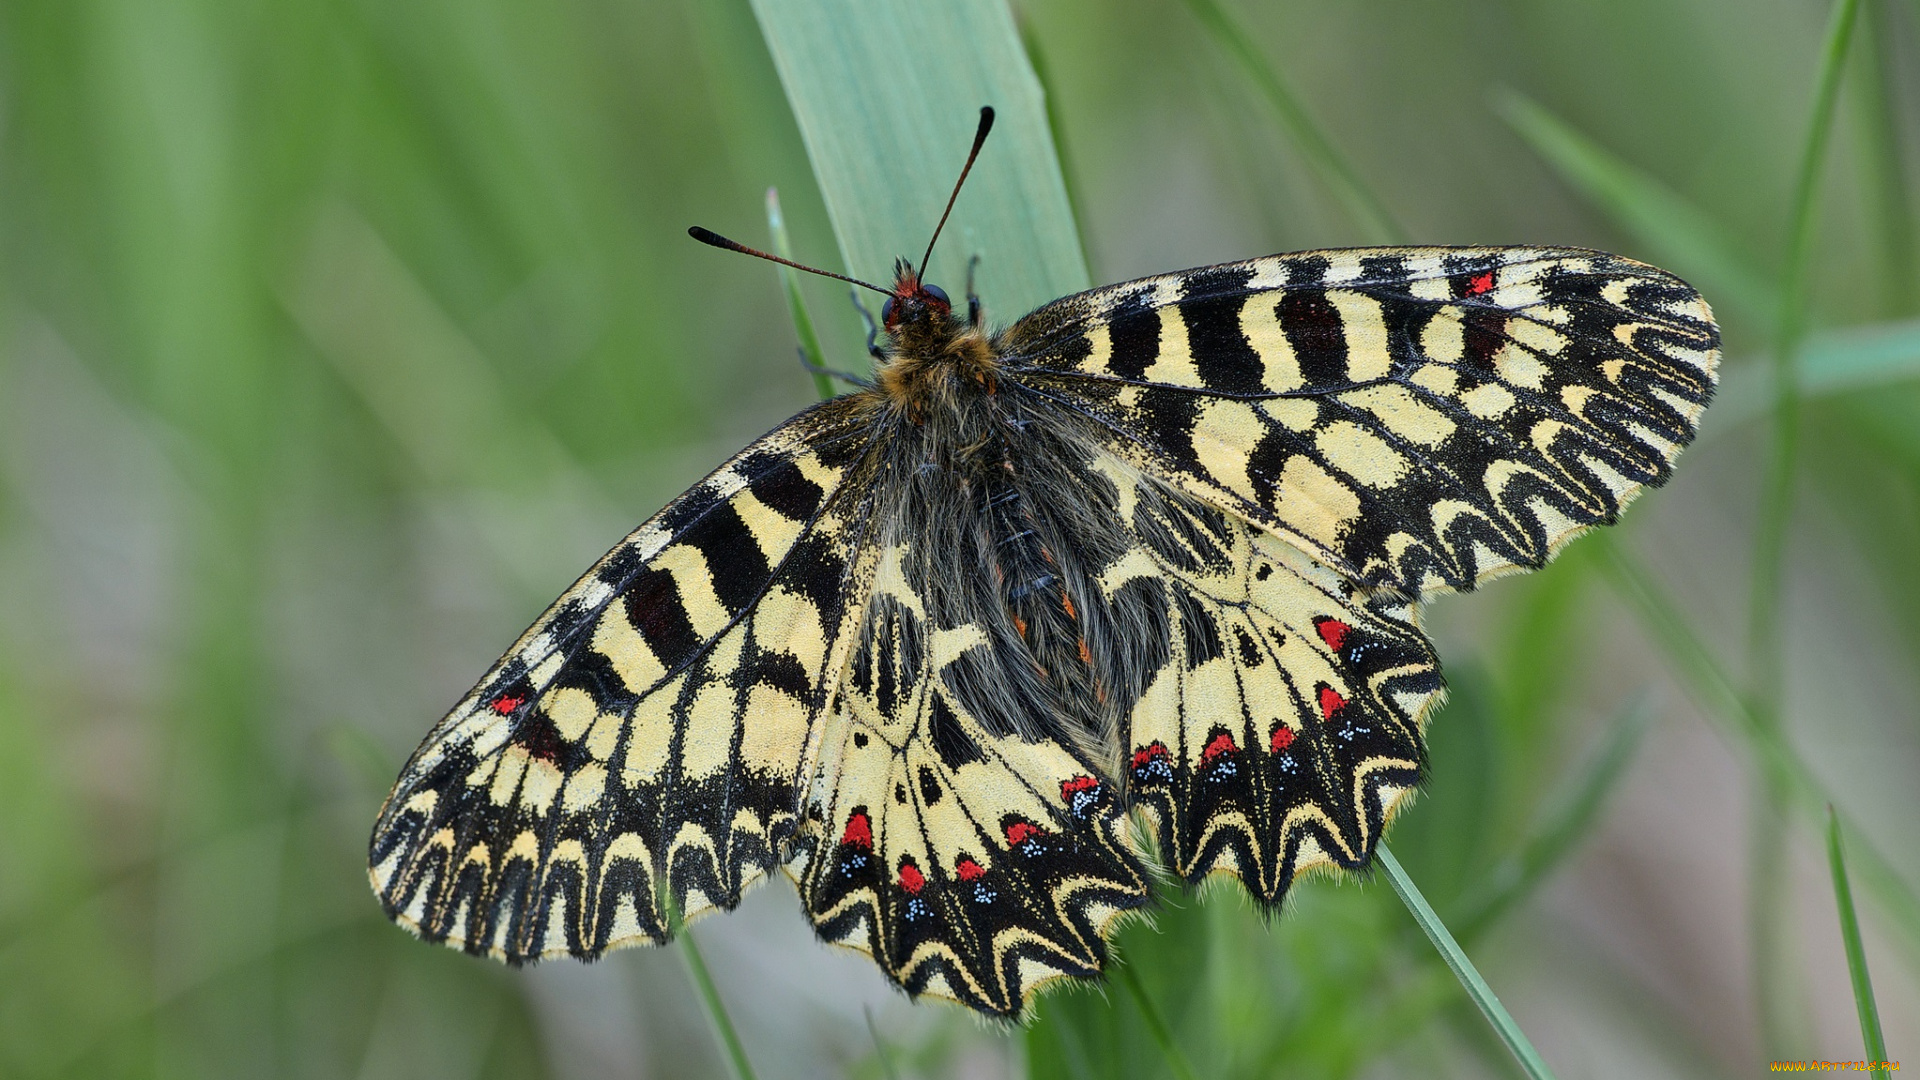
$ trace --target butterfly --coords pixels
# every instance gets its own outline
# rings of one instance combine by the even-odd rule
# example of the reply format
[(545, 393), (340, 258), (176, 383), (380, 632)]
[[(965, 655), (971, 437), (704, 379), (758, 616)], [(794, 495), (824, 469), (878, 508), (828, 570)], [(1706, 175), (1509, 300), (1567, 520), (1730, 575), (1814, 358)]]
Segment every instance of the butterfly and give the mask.
[[(737, 905), (748, 887), (784, 870), (820, 937), (867, 951), (896, 986), (1010, 1018), (1049, 980), (1099, 975), (1117, 918), (1148, 903), (1153, 863), (1189, 883), (1228, 873), (1270, 909), (1304, 870), (1366, 867), (1388, 821), (1424, 777), (1423, 726), (1444, 692), (1439, 663), (1418, 622), (1423, 601), (1545, 563), (1577, 534), (1613, 522), (1640, 490), (1664, 483), (1714, 390), (1720, 339), (1699, 293), (1660, 269), (1596, 251), (1543, 247), (1405, 247), (1283, 254), (1130, 281), (1055, 300), (996, 332), (901, 260), (882, 311), (875, 374), (855, 391), (808, 408), (739, 453), (647, 521), (566, 591), (424, 740), (381, 809), (370, 842), (371, 883), (388, 915), (423, 938), (515, 963), (665, 941), (687, 918)], [(984, 109), (968, 169), (992, 123)], [(761, 254), (696, 228), (706, 242)]]

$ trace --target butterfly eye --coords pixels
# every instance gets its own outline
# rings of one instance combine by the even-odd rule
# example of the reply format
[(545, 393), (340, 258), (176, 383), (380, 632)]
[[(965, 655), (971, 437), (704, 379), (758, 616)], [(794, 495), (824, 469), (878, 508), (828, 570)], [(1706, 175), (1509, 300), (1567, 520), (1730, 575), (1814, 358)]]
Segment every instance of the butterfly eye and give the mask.
[(951, 308), (951, 302), (948, 296), (943, 290), (936, 286), (928, 284), (923, 286), (923, 290), (930, 296), (944, 306)]
[(890, 326), (893, 322), (894, 306), (894, 300), (890, 296), (883, 304), (881, 308), (881, 324)]

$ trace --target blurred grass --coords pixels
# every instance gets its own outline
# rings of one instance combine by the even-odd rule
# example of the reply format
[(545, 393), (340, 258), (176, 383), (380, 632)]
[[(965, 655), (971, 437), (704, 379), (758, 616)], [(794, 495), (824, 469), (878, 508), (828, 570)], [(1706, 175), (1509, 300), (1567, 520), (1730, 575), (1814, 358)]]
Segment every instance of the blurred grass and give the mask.
[[(834, 396), (835, 390), (826, 365), (827, 359), (800, 288), (800, 272), (789, 266), (776, 264), (788, 305), (788, 310), (798, 341), (798, 356), (812, 376), (816, 393), (822, 401)], [(769, 188), (766, 197), (767, 218), (773, 253), (791, 261), (796, 261), (776, 188)]]
[(1376, 854), (1381, 871), (1450, 970), (1528, 1077), (1534, 1080), (1553, 1080), (1554, 1075), (1520, 1027), (1468, 958), (1445, 924), (1420, 893), (1387, 846), (1382, 843)]
[(1889, 1080), (1888, 1054), (1878, 1015), (1877, 1000), (1873, 992), (1846, 865), (1842, 830), (1838, 816), (1830, 805), (1828, 809), (1827, 846), (1836, 904), (1837, 917), (1847, 961), (1866, 1057), (1875, 1080)]
[[(827, 57), (818, 45), (776, 62), (750, 5), (583, 0), (247, 5), (228, 0), (22, 0), (0, 7), (0, 798), (0, 1076), (725, 1076), (681, 964), (664, 951), (514, 973), (415, 943), (384, 923), (364, 887), (364, 830), (405, 751), (528, 619), (619, 535), (738, 445), (812, 398), (775, 274), (687, 242), (689, 223), (751, 239), (768, 186), (781, 188), (796, 257), (829, 265), (843, 214), (887, 229), (839, 257), (864, 276), (918, 250), (963, 154), (988, 71), (951, 72), (971, 23), (927, 23), (874, 64), (792, 106), (781, 73)], [(1850, 1058), (1859, 1036), (1815, 818), (1827, 797), (1839, 806), (1888, 1042), (1911, 1046), (1920, 1009), (1916, 913), (1920, 681), (1920, 282), (1913, 281), (1920, 7), (1866, 2), (1810, 222), (1797, 494), (1782, 548), (1780, 728), (1753, 742), (1721, 657), (1738, 657), (1768, 399), (1763, 365), (1791, 198), (1829, 6), (1787, 0), (1476, 7), (1213, 3), (1239, 44), (1171, 0), (1057, 0), (992, 23), (996, 48), (1044, 53), (1046, 94), (1016, 69), (1027, 119), (997, 131), (955, 215), (1050, 214), (1053, 234), (949, 231), (933, 275), (952, 284), (976, 250), (991, 318), (1083, 285), (1277, 250), (1366, 242), (1375, 234), (1300, 148), (1254, 59), (1414, 242), (1579, 242), (1668, 265), (1703, 286), (1727, 323), (1727, 393), (1670, 489), (1648, 496), (1609, 542), (1576, 544), (1555, 567), (1432, 611), (1455, 695), (1432, 727), (1433, 781), (1392, 844), (1545, 1053), (1611, 1076), (1749, 1075), (1764, 1058), (1748, 979), (1745, 817), (1767, 757), (1797, 776), (1783, 879), (1791, 962), (1812, 991), (1798, 1057)], [(1229, 892), (1181, 895), (1117, 945), (1196, 1075), (1511, 1075), (1457, 988), (1379, 885), (1308, 881), (1270, 925)], [(815, 947), (779, 884), (701, 934), (746, 1051), (766, 1074), (1166, 1076), (1166, 1059), (1123, 990), (1050, 993), (1026, 1032), (984, 1030), (951, 1009), (903, 1006), (862, 962)], [(848, 209), (821, 194), (804, 131), (823, 116), (871, 116), (903, 141), (890, 156), (845, 162), (889, 201)], [(859, 327), (838, 284), (802, 282), (829, 366), (863, 370)], [(1074, 190), (1013, 174), (1015, 139), (1061, 142)], [(1644, 630), (1634, 587), (1608, 593), (1618, 548), (1655, 592)], [(1678, 685), (1635, 737), (1630, 704), (1670, 669)], [(1084, 234), (1093, 274), (1006, 245), (1074, 251)]]
[(996, 109), (995, 153), (979, 160), (927, 269), (928, 280), (962, 284), (970, 257), (982, 258), (981, 296), (1002, 321), (1090, 284), (1052, 144), (1038, 81), (1025, 61), (1011, 11), (999, 0), (957, 0), (922, 9), (871, 10), (849, 0), (751, 0), (802, 133), (849, 274), (887, 286), (896, 257), (917, 264), (965, 158), (981, 105)]
[(1692, 205), (1657, 180), (1610, 153), (1524, 95), (1506, 90), (1494, 99), (1499, 113), (1557, 173), (1649, 251), (1658, 263), (1689, 280), (1713, 299), (1723, 318), (1730, 307), (1751, 323), (1770, 321), (1778, 307), (1774, 286), (1753, 268), (1751, 256), (1742, 252), (1709, 215)]
[[(1815, 203), (1827, 163), (1837, 100), (1862, 0), (1836, 0), (1830, 8), (1808, 122), (1786, 216), (1786, 253), (1779, 275), (1769, 366), (1774, 399), (1767, 466), (1762, 485), (1750, 573), (1746, 643), (1746, 699), (1755, 730), (1774, 736), (1779, 732), (1784, 706), (1784, 622), (1781, 611), (1786, 533), (1797, 491), (1802, 403), (1798, 364), (1806, 330), (1808, 257), (1815, 227)], [(1807, 1042), (1806, 1007), (1789, 936), (1790, 912), (1784, 887), (1791, 777), (1767, 759), (1760, 774), (1765, 797), (1750, 811), (1751, 862), (1749, 872), (1753, 973), (1764, 1041), (1777, 1056)]]

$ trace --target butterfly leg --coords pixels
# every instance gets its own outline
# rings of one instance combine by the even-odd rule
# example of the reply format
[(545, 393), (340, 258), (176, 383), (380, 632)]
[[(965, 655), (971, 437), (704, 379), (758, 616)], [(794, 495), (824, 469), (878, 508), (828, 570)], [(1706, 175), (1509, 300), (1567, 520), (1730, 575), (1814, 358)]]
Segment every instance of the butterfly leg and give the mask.
[(880, 362), (886, 361), (887, 357), (884, 351), (877, 343), (878, 325), (860, 298), (859, 291), (850, 289), (853, 305), (861, 317), (866, 330), (866, 344), (867, 350), (873, 359)]
[(864, 389), (870, 389), (875, 385), (872, 380), (865, 377), (841, 371), (812, 363), (808, 358), (804, 346), (796, 349), (800, 365), (811, 374), (824, 375)]
[(966, 297), (968, 305), (968, 321), (970, 326), (977, 328), (981, 325), (983, 313), (981, 302), (975, 291), (975, 272), (980, 261), (980, 255), (974, 254), (969, 261), (966, 283)]

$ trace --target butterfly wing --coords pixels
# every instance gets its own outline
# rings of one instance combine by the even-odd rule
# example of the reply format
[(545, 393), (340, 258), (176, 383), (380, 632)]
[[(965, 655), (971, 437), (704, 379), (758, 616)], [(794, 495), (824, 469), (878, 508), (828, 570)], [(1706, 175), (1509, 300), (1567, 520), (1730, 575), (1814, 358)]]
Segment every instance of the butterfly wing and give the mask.
[(1099, 579), (1108, 598), (1143, 588), (1168, 621), (1166, 658), (1126, 717), (1128, 799), (1152, 811), (1165, 861), (1191, 882), (1219, 869), (1238, 874), (1259, 899), (1276, 904), (1294, 875), (1314, 865), (1364, 866), (1398, 798), (1421, 780), (1423, 722), (1442, 688), (1437, 662), (1415, 619), (1418, 599), (1544, 562), (1579, 531), (1612, 521), (1639, 489), (1664, 482), (1713, 390), (1719, 339), (1705, 302), (1686, 284), (1656, 269), (1599, 253), (1565, 249), (1367, 249), (1271, 257), (1129, 282), (1057, 301), (1027, 316), (997, 339), (1007, 378), (1088, 424), (1097, 471), (1119, 492), (1132, 551)]
[(1111, 286), (1055, 301), (1015, 323), (997, 342), (1011, 372), (1103, 426), (1114, 449), (1136, 464), (1287, 538), (1355, 584), (1392, 587), (1409, 597), (1468, 587), (1505, 570), (1539, 567), (1585, 527), (1611, 523), (1640, 489), (1664, 482), (1714, 388), (1719, 341), (1708, 306), (1689, 285), (1650, 266), (1587, 250), (1522, 248), (1406, 249), (1313, 252), (1251, 260)]
[(1442, 690), (1438, 663), (1405, 603), (1359, 597), (1335, 572), (1277, 536), (1146, 476), (1119, 457), (1103, 453), (1093, 467), (1119, 494), (1117, 512), (1133, 540), (1127, 554), (1101, 572), (1098, 587), (1111, 605), (1127, 594), (1148, 596), (1158, 640), (1149, 651), (1151, 676), (1125, 719), (1126, 778), (1130, 801), (1149, 810), (1156, 822), (1163, 863), (1193, 884), (1215, 871), (1234, 872), (1263, 903), (1276, 906), (1297, 874), (1329, 863), (1352, 869), (1365, 865), (1398, 800), (1422, 780), (1424, 718)]
[(1027, 656), (1001, 622), (959, 621), (942, 582), (986, 575), (985, 567), (946, 545), (933, 545), (945, 570), (928, 567), (925, 534), (914, 530), (888, 544), (876, 574), (869, 615), (859, 632), (824, 741), (810, 805), (823, 825), (796, 870), (804, 906), (823, 938), (869, 952), (891, 979), (910, 993), (948, 997), (988, 1013), (1014, 1017), (1039, 985), (1062, 976), (1094, 977), (1105, 960), (1104, 937), (1116, 915), (1147, 902), (1145, 875), (1121, 837), (1122, 807), (1112, 785), (1069, 743), (988, 725), (981, 698), (1013, 679)]
[(840, 493), (859, 489), (860, 428), (846, 402), (830, 402), (802, 414), (740, 453), (633, 533), (561, 597), (430, 734), (411, 758), (378, 817), (371, 840), (370, 875), (388, 915), (423, 937), (515, 962), (562, 954), (591, 958), (622, 944), (664, 940), (670, 928), (667, 897), (682, 916), (736, 905), (744, 889), (782, 860), (799, 823), (799, 777), (823, 699), (845, 654), (846, 596), (857, 593), (862, 509)]

